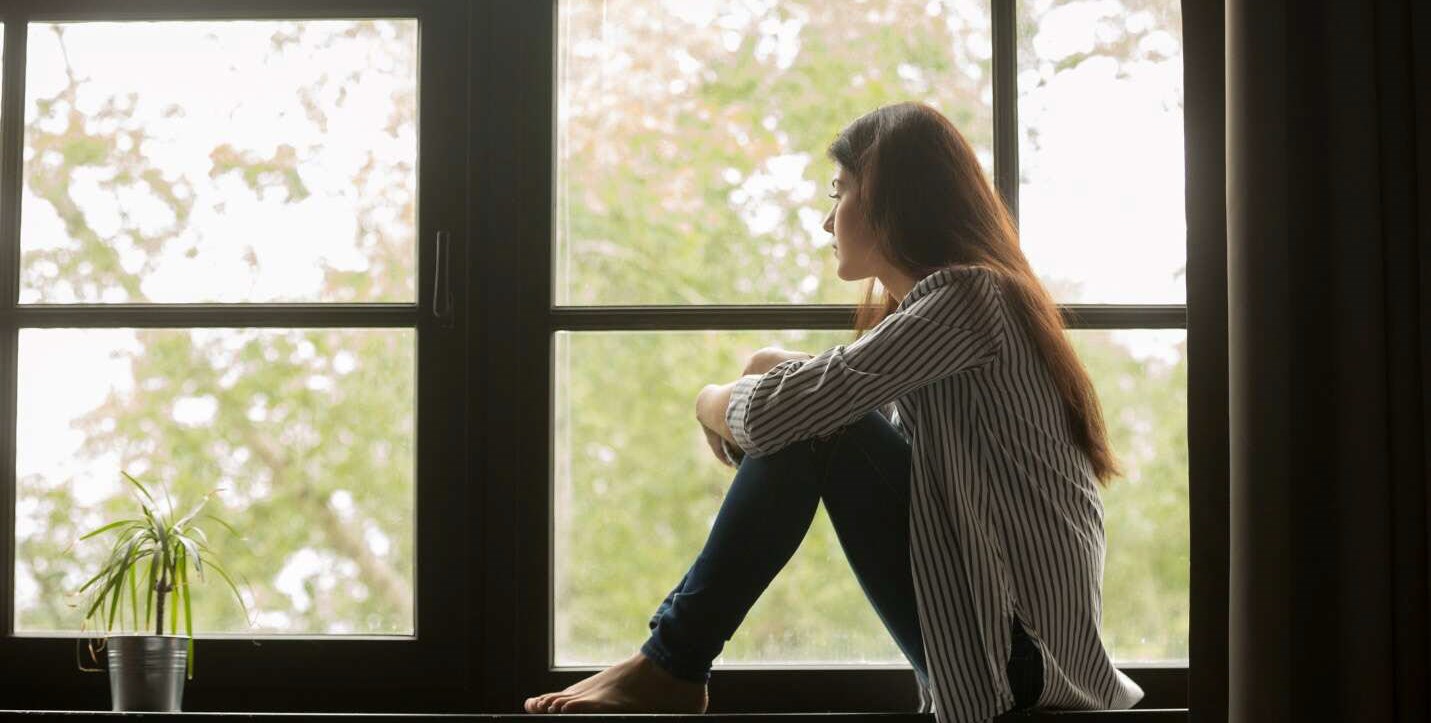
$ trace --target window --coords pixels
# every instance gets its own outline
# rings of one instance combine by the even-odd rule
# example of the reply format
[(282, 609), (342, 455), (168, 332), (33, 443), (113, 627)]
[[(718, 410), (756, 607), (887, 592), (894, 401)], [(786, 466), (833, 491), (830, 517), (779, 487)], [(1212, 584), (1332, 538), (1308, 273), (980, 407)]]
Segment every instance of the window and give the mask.
[(1104, 496), (1108, 550), (1104, 578), (1104, 639), (1116, 662), (1140, 666), (1187, 666), (1190, 621), (1186, 299), (1187, 227), (1184, 208), (1182, 27), (1180, 2), (1170, 0), (1106, 3), (1023, 0), (1017, 3), (1018, 209), (1023, 250), (1058, 300), (1077, 307), (1073, 339), (1094, 380), (1114, 444), (1128, 471)]
[[(70, 675), (41, 679), (50, 695), (87, 689), (73, 669), (81, 621), (71, 596), (107, 551), (102, 541), (75, 543), (78, 535), (134, 508), (120, 470), (169, 489), (177, 506), (222, 487), (207, 508), (243, 532), (243, 540), (209, 525), (213, 557), (242, 579), (248, 619), (212, 570), (206, 584), (195, 582), (196, 673), (204, 680), (190, 706), (219, 705), (246, 686), (278, 688), (296, 661), (337, 669), (314, 680), (392, 687), (412, 678), (441, 642), (417, 631), (458, 625), (436, 575), (419, 576), (419, 552), (456, 518), (440, 509), (463, 462), (451, 440), (463, 416), (460, 337), (436, 312), (437, 236), (461, 232), (460, 189), (440, 182), (461, 168), (429, 148), (464, 142), (458, 123), (423, 98), (450, 93), (461, 75), (428, 72), (429, 55), (454, 47), (439, 4), (416, 2), (401, 10), (350, 3), (338, 17), (319, 17), (323, 8), (286, 7), (283, 14), (166, 8), (80, 2), (12, 12), (5, 17), (3, 247), (7, 248), (0, 327), (7, 351), (0, 363), (13, 414), (4, 445), (13, 448), (14, 514), (4, 524), (8, 565), (5, 658), (65, 661)], [(342, 671), (357, 650), (387, 653), (378, 665)]]
[[(844, 341), (858, 285), (838, 281), (822, 221), (828, 206), (822, 190), (835, 169), (823, 150), (845, 123), (880, 104), (916, 97), (939, 108), (966, 134), (996, 185), (1019, 214), (1024, 251), (1066, 312), (1074, 344), (1095, 379), (1111, 435), (1128, 473), (1105, 494), (1109, 551), (1105, 576), (1105, 640), (1114, 658), (1150, 692), (1142, 705), (1186, 705), (1186, 697), (1162, 687), (1186, 671), (1189, 615), (1188, 480), (1180, 10), (1175, 0), (1115, 4), (1079, 2), (758, 3), (562, 0), (556, 9), (556, 102), (550, 310), (540, 311), (554, 363), (551, 383), (552, 490), (546, 506), (551, 546), (540, 564), (553, 572), (541, 603), (551, 646), (548, 658), (534, 662), (549, 689), (628, 656), (647, 635), (645, 621), (700, 548), (731, 474), (711, 460), (688, 410), (702, 384), (735, 379), (746, 355), (769, 342), (815, 353)], [(873, 683), (907, 665), (860, 591), (822, 510), (801, 549), (763, 595), (716, 662), (716, 667), (776, 675), (793, 667), (819, 670), (827, 690), (836, 676)], [(740, 700), (772, 710), (759, 694)]]
[[(1106, 494), (1105, 637), (1117, 661), (1148, 691), (1147, 708), (1188, 705), (1188, 408), (1211, 382), (1189, 392), (1184, 262), (1206, 252), (1184, 246), (1180, 15), (1177, 1), (921, 0), (690, 2), (683, 0), (281, 0), (25, 0), (0, 7), (0, 429), (1, 667), (11, 708), (106, 709), (106, 677), (76, 672), (76, 627), (60, 597), (93, 550), (64, 547), (110, 506), (121, 466), (193, 494), (223, 483), (224, 512), (250, 534), (247, 565), (256, 625), (250, 629), (220, 588), (196, 596), (197, 662), (185, 709), (247, 711), (506, 712), (635, 650), (651, 612), (696, 552), (730, 476), (709, 457), (688, 413), (701, 383), (734, 379), (744, 354), (772, 341), (814, 353), (846, 339), (858, 285), (837, 282), (823, 220), (831, 165), (823, 149), (846, 122), (879, 104), (914, 97), (939, 106), (973, 142), (987, 175), (1018, 212), (1028, 255), (1063, 304), (1072, 339), (1094, 376), (1116, 446), (1131, 474)], [(711, 689), (715, 711), (908, 710), (914, 701), (913, 677), (852, 577), (823, 511), (803, 545), (727, 647)], [(1222, 418), (1203, 409), (1203, 440), (1225, 433)]]

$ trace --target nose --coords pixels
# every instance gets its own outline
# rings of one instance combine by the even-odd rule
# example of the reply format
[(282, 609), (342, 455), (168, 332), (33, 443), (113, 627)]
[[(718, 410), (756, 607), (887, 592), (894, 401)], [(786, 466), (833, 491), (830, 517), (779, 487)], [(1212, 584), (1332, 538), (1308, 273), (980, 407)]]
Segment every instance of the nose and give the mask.
[(832, 234), (834, 233), (834, 228), (833, 224), (834, 216), (833, 208), (827, 215), (822, 226), (825, 231)]

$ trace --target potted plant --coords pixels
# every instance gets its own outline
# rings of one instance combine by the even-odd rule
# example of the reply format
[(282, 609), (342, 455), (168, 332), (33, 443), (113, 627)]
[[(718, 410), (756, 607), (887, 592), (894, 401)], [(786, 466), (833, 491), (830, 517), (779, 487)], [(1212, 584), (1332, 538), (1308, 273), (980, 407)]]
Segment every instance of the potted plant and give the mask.
[[(190, 570), (203, 582), (206, 568), (214, 571), (230, 586), (248, 618), (248, 609), (230, 575), (213, 558), (206, 533), (196, 523), (202, 509), (220, 489), (211, 490), (188, 513), (176, 519), (167, 488), (163, 490), (168, 506), (167, 516), (144, 485), (126, 472), (121, 472), (136, 492), (141, 515), (107, 523), (79, 537), (76, 543), (111, 531), (115, 536), (110, 552), (100, 570), (77, 591), (77, 595), (90, 591), (84, 602), (84, 625), (102, 623), (106, 632), (113, 631), (117, 620), (124, 626), (123, 608), (127, 602), (133, 634), (107, 635), (97, 649), (91, 640), (90, 657), (106, 647), (113, 711), (180, 711), (185, 678), (192, 679), (194, 655), (190, 587)], [(207, 512), (202, 516), (217, 523), (242, 540), (232, 526)], [(179, 612), (183, 612), (184, 636), (177, 635)], [(177, 610), (169, 607), (168, 594), (174, 593)], [(141, 628), (139, 601), (142, 594), (144, 604)], [(170, 633), (163, 633), (167, 620)], [(139, 632), (152, 629), (152, 635)]]

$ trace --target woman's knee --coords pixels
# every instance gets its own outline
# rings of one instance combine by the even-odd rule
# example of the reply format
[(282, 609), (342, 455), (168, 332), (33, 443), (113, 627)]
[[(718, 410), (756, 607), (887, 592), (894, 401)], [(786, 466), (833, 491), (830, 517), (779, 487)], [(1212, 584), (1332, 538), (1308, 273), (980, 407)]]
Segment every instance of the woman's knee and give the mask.
[(850, 435), (867, 435), (878, 432), (882, 426), (891, 426), (887, 419), (877, 411), (872, 410), (824, 435), (813, 438), (811, 442), (828, 445), (834, 443)]
[(842, 441), (851, 436), (868, 437), (881, 434), (880, 425), (890, 426), (888, 421), (876, 411), (872, 411), (856, 419), (827, 433), (791, 443), (780, 449), (758, 458), (747, 456), (741, 461), (764, 460), (768, 463), (799, 463), (822, 462), (836, 449), (842, 446)]
[(842, 484), (852, 484), (862, 487), (880, 480), (893, 487), (906, 486), (911, 459), (911, 449), (909, 443), (888, 420), (877, 412), (870, 412), (841, 429), (839, 435), (833, 438), (824, 452), (824, 462), (828, 471), (821, 479), (822, 489), (835, 488)]

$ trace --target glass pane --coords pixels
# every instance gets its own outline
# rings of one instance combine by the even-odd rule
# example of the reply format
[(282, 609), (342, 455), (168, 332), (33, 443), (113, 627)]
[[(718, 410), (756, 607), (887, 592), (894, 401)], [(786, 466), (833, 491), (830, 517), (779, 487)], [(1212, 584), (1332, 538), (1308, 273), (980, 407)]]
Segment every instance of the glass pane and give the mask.
[(978, 152), (992, 179), (992, 88), (990, 26), (987, 2), (884, 0), (873, 2), (760, 2), (665, 0), (565, 0), (558, 4), (558, 167), (554, 290), (558, 305), (648, 304), (853, 303), (860, 285), (839, 282), (830, 236), (820, 227), (832, 201), (824, 196), (835, 167), (824, 151), (844, 125), (880, 105), (906, 100), (927, 101), (950, 117)]
[[(751, 352), (770, 343), (812, 353), (849, 340), (848, 332), (721, 332), (563, 332), (556, 334), (555, 465), (555, 660), (558, 665), (608, 664), (629, 656), (646, 637), (646, 622), (700, 551), (734, 472), (714, 459), (692, 414), (694, 398), (704, 384), (735, 379)], [(800, 549), (757, 602), (716, 663), (833, 662), (903, 663), (904, 657), (885, 630), (854, 578), (822, 506)]]
[(417, 21), (380, 20), (31, 23), (28, 34), (20, 302), (25, 303), (245, 302), (412, 302), (415, 298), (417, 99)]
[(1125, 0), (1121, 3), (1072, 0), (1021, 0), (1018, 4), (1018, 115), (1020, 127), (1020, 228), (1024, 251), (1061, 303), (1184, 303), (1186, 240), (1184, 189), (1182, 29), (1179, 0)]
[[(849, 340), (848, 332), (721, 332), (559, 332), (555, 340), (555, 662), (559, 665), (609, 664), (629, 656), (647, 636), (646, 622), (700, 551), (733, 473), (714, 460), (692, 415), (693, 400), (703, 385), (734, 380), (751, 351), (770, 344), (815, 353)], [(1075, 332), (1072, 336), (1098, 386), (1114, 443), (1129, 473), (1105, 494), (1108, 553), (1105, 574), (1105, 641), (1119, 660), (1185, 659), (1187, 655), (1187, 529), (1184, 331)], [(902, 663), (906, 662), (859, 589), (822, 507), (800, 550), (758, 601), (716, 663)]]
[(409, 634), (413, 633), (415, 332), (410, 329), (21, 330), (20, 334), (16, 530), (16, 631), (80, 631), (82, 614), (70, 596), (97, 570), (113, 533), (76, 543), (80, 534), (139, 510), (120, 475), (122, 469), (153, 485), (166, 483), (177, 508), (188, 508), (214, 487), (224, 487), (205, 509), (234, 526), (247, 540), (241, 544), (217, 522), (202, 524), (219, 564), (252, 583), (243, 592), (256, 626), (249, 628), (231, 590), (210, 572), (206, 583), (192, 583), (195, 631), (240, 634)]
[(1116, 662), (1188, 664), (1189, 599), (1189, 536), (1186, 331), (1182, 330), (1137, 330), (1071, 331), (1071, 338), (1094, 382), (1114, 448), (1126, 473), (1103, 492), (1107, 549), (1103, 582), (1103, 639)]

